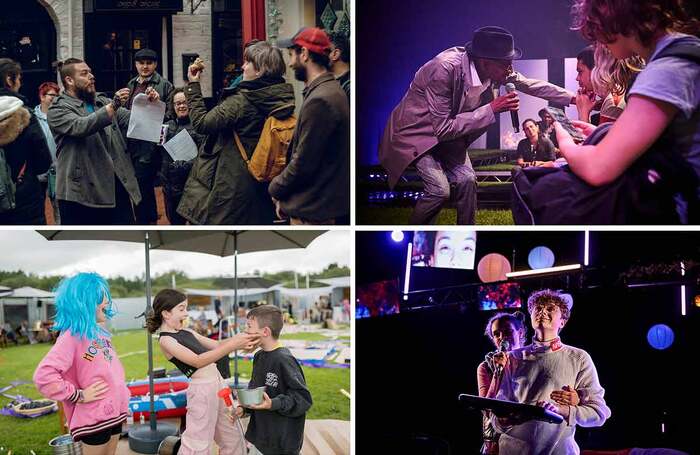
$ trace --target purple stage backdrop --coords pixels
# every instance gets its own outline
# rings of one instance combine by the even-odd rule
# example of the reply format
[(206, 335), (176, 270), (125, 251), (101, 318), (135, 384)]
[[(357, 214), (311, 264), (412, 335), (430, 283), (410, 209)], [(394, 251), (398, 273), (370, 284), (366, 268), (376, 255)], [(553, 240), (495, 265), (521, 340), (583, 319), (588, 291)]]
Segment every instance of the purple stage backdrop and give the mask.
[[(354, 85), (357, 95), (356, 131), (357, 163), (363, 165), (378, 163), (377, 148), (388, 116), (401, 99), (418, 68), (441, 51), (453, 46), (461, 46), (472, 39), (473, 30), (483, 26), (496, 25), (509, 29), (515, 38), (515, 45), (523, 50), (523, 60), (547, 60), (538, 62), (538, 75), (545, 74), (551, 82), (563, 86), (571, 80), (565, 77), (565, 58), (573, 58), (587, 44), (577, 32), (571, 31), (570, 2), (561, 0), (493, 0), (485, 1), (445, 0), (437, 2), (422, 0), (381, 0), (357, 2), (356, 75)], [(508, 115), (501, 123), (507, 123), (510, 130), (510, 119)], [(482, 138), (482, 147), (487, 145)], [(497, 137), (496, 147), (500, 144)]]

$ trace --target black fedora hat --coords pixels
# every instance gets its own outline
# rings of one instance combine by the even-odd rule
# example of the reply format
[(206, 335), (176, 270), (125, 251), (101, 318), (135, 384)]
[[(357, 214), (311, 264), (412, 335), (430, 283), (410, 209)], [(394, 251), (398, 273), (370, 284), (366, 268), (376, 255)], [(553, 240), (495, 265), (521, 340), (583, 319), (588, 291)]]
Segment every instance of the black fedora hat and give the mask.
[(521, 49), (514, 47), (514, 42), (512, 34), (508, 31), (500, 27), (492, 26), (488, 26), (477, 29), (474, 33), (473, 40), (467, 43), (465, 47), (470, 56), (482, 58), (508, 60), (519, 59), (522, 55)]

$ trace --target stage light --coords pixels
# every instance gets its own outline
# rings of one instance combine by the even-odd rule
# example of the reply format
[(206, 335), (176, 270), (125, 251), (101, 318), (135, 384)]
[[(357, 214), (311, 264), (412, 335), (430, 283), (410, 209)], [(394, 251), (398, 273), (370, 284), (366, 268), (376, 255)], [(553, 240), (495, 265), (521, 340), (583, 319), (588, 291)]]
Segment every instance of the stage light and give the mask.
[(404, 294), (403, 299), (404, 301), (408, 300), (408, 294), (410, 286), (411, 259), (412, 255), (412, 244), (413, 243), (409, 242), (407, 248), (406, 266), (405, 271), (404, 290)]
[(402, 231), (398, 230), (394, 230), (393, 232), (392, 230), (391, 236), (392, 240), (398, 243), (398, 242), (402, 242), (404, 239), (404, 234)]
[(507, 273), (506, 276), (508, 278), (519, 278), (532, 277), (551, 274), (555, 274), (561, 272), (578, 270), (582, 269), (580, 264), (570, 264), (572, 265), (567, 265), (540, 269), (523, 271), (513, 272)]
[(664, 324), (657, 324), (650, 328), (647, 334), (647, 341), (654, 349), (661, 350), (665, 350), (673, 344), (674, 338), (673, 330), (668, 326)]
[[(681, 285), (681, 312), (682, 316), (686, 316), (686, 289), (685, 285)], [(685, 265), (683, 261), (680, 262), (681, 272), (681, 276), (685, 276)]]
[(540, 269), (552, 267), (554, 265), (555, 259), (554, 253), (548, 247), (544, 246), (538, 246), (531, 250), (528, 256), (528, 263), (532, 269)]
[(694, 298), (694, 303), (696, 307), (700, 307), (700, 295), (696, 295)]
[(584, 246), (584, 266), (588, 266), (589, 264), (589, 255), (590, 243), (589, 234), (590, 234), (588, 230), (585, 231)]

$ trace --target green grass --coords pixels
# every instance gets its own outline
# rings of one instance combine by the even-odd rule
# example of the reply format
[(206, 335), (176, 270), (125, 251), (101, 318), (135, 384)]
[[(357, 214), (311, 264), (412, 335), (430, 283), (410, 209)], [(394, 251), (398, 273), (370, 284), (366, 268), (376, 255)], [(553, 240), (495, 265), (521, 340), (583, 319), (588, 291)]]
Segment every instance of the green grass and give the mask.
[(516, 164), (513, 161), (509, 163), (504, 163), (489, 165), (479, 166), (474, 168), (475, 171), (511, 171)]
[(471, 160), (485, 159), (488, 158), (499, 157), (503, 155), (503, 150), (497, 149), (469, 149), (468, 154)]
[[(357, 212), (357, 216), (358, 224), (387, 225), (403, 225), (408, 224), (413, 208), (409, 207), (358, 207)], [(476, 217), (476, 225), (513, 225), (514, 221), (510, 210), (477, 210)], [(455, 225), (457, 218), (456, 209), (451, 208), (441, 209), (436, 225)]]
[(502, 182), (490, 181), (487, 181), (483, 182), (479, 182), (478, 185), (480, 187), (492, 187), (501, 186), (503, 187), (508, 186), (508, 187), (512, 185), (512, 183), (510, 182)]
[[(307, 419), (329, 419), (350, 420), (350, 401), (338, 391), (342, 388), (350, 393), (350, 369), (325, 369), (302, 367), (315, 403), (307, 414)], [(59, 422), (57, 412), (34, 419), (23, 419), (5, 416), (0, 416), (0, 447), (5, 448), (0, 453), (6, 454), (9, 449), (15, 454), (29, 454), (32, 449), (37, 455), (50, 453), (47, 442), (59, 434)], [(30, 381), (37, 365), (52, 346), (47, 344), (36, 344), (0, 349), (0, 388), (9, 385), (11, 381), (23, 380)], [(147, 351), (147, 339), (143, 330), (119, 332), (113, 339), (117, 351), (122, 357), (129, 352)], [(129, 355), (121, 359), (127, 380), (145, 378), (147, 371), (147, 353)], [(11, 389), (5, 393), (12, 395), (22, 395), (32, 398), (41, 398), (33, 384), (27, 384)], [(175, 368), (161, 354), (156, 342), (154, 346), (154, 368), (164, 367), (168, 370)], [(252, 361), (239, 361), (239, 372), (244, 380), (249, 379), (252, 369)], [(0, 408), (12, 400), (0, 395)], [(304, 337), (313, 335), (328, 340), (317, 333), (303, 333)], [(299, 336), (289, 335), (284, 339), (306, 339)], [(230, 367), (233, 373), (233, 362)]]

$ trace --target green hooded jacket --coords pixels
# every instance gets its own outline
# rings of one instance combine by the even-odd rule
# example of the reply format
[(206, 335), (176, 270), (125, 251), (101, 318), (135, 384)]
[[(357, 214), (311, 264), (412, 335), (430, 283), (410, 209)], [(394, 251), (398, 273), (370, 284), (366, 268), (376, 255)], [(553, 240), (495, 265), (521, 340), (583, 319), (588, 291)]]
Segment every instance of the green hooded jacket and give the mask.
[(189, 83), (185, 90), (192, 124), (197, 132), (207, 136), (204, 146), (200, 148), (187, 182), (177, 212), (192, 224), (223, 225), (246, 225), (271, 224), (275, 218), (274, 208), (268, 192), (268, 183), (256, 181), (250, 174), (235, 142), (233, 130), (237, 132), (249, 158), (251, 158), (260, 136), (264, 123), (270, 112), (283, 106), (289, 106), (275, 113), (278, 118), (286, 118), (294, 112), (294, 97), (293, 86), (280, 79), (260, 79), (242, 82), (235, 91), (212, 110), (207, 113), (199, 82)]

